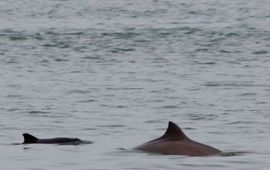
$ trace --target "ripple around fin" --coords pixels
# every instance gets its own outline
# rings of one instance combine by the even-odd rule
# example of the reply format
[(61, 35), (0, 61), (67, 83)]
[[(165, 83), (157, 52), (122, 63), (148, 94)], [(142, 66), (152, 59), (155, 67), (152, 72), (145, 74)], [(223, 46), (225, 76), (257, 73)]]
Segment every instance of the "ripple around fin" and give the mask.
[(239, 152), (224, 152), (220, 153), (220, 156), (225, 156), (223, 157), (232, 156), (239, 156), (244, 155), (252, 152), (237, 151)]

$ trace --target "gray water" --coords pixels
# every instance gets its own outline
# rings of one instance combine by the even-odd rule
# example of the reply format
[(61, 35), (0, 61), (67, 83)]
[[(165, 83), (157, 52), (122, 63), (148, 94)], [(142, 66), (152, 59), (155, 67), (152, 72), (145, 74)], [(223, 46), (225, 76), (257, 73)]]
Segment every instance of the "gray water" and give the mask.
[[(73, 1), (69, 0), (19, 0), (1, 0), (0, 5), (0, 86), (0, 168), (6, 170), (23, 169), (34, 170), (57, 169), (67, 170), (144, 169), (256, 169), (269, 169), (270, 149), (269, 145), (270, 137), (270, 75), (270, 3), (266, 0), (255, 0), (251, 1), (241, 0), (170, 0), (166, 1), (156, 0), (116, 0), (112, 1), (88, 0)], [(191, 157), (181, 156), (165, 156), (138, 152), (131, 150), (135, 146), (162, 135), (166, 129), (168, 121), (173, 121), (179, 125), (190, 138), (215, 147), (227, 152), (249, 152), (236, 156)], [(93, 144), (73, 146), (43, 145), (11, 145), (24, 141), (21, 134), (27, 132), (42, 138), (59, 137), (76, 137), (94, 142)]]

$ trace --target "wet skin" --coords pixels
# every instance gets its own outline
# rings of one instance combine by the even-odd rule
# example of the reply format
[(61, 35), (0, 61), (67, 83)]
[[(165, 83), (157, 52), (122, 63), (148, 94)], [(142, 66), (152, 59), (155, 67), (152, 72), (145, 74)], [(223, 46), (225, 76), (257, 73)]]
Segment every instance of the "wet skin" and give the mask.
[(71, 145), (86, 144), (90, 144), (93, 142), (89, 141), (84, 141), (78, 138), (70, 138), (62, 137), (56, 138), (44, 139), (40, 139), (34, 136), (27, 133), (24, 133), (23, 136), (24, 136), (24, 140), (23, 144), (54, 144), (67, 145)]
[(197, 156), (202, 156), (213, 155), (221, 153), (221, 151), (220, 150), (210, 146), (194, 141), (187, 137), (184, 133), (175, 123), (171, 122), (169, 122), (168, 127), (164, 135), (159, 138), (150, 141), (136, 147), (135, 149), (144, 151), (149, 152), (162, 154), (167, 155), (178, 155)]

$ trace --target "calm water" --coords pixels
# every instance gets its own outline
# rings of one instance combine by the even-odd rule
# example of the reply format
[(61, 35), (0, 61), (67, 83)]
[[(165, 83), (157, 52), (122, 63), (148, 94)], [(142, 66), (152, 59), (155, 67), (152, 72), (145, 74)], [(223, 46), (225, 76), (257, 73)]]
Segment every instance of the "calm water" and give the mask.
[[(1, 0), (0, 5), (0, 125), (0, 159), (1, 169), (9, 170), (20, 169), (38, 170), (53, 169), (74, 170), (165, 169), (268, 169), (270, 165), (270, 75), (270, 3), (266, 0), (228, 0), (224, 1), (212, 0), (171, 0), (167, 1), (155, 0), (116, 0), (112, 1), (86, 0), (75, 1), (69, 0), (20, 0)], [(204, 157), (164, 156), (135, 152), (129, 149), (148, 140), (158, 137), (163, 134), (169, 120), (176, 122), (186, 133), (191, 138), (226, 151), (246, 151), (251, 153), (236, 156), (220, 157)], [(77, 146), (38, 145), (10, 145), (24, 141), (21, 134), (26, 132), (41, 137), (77, 137), (95, 142), (94, 144)]]

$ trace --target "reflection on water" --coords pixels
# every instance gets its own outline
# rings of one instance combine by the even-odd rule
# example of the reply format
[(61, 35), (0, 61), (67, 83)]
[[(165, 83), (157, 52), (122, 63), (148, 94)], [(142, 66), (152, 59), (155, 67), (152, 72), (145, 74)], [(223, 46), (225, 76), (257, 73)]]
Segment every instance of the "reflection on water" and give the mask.
[[(269, 167), (269, 122), (269, 99), (270, 93), (269, 74), (269, 30), (268, 13), (270, 6), (266, 1), (257, 1), (247, 2), (243, 0), (218, 2), (213, 0), (193, 1), (179, 0), (165, 1), (79, 1), (12, 1), (2, 0), (0, 4), (0, 90), (0, 125), (1, 129), (0, 142), (2, 169), (161, 169), (195, 169), (199, 167), (219, 169), (252, 169), (256, 168), (265, 169)], [(173, 121), (180, 125), (192, 138), (207, 144), (212, 144), (224, 151), (224, 156), (190, 158), (181, 156), (163, 156), (131, 151), (128, 150), (148, 139), (160, 136), (169, 121)], [(93, 145), (74, 146), (36, 145), (32, 146), (10, 145), (22, 141), (21, 133), (29, 132), (43, 136), (71, 136), (94, 141)], [(120, 151), (116, 148), (125, 148), (129, 151)]]

